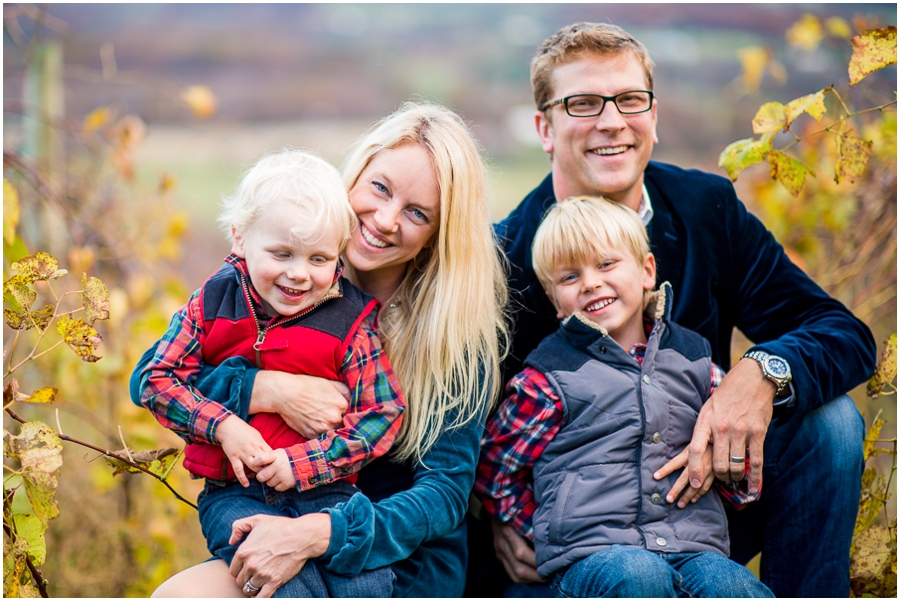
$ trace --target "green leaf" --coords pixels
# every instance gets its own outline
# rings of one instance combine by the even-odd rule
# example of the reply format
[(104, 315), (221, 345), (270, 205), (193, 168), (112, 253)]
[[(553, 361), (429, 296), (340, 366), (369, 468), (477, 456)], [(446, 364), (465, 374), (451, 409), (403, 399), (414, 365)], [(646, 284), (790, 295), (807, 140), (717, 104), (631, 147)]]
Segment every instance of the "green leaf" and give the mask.
[(805, 182), (805, 178), (807, 174), (814, 175), (811, 170), (798, 161), (784, 154), (777, 150), (771, 150), (766, 154), (766, 159), (770, 166), (770, 174), (773, 179), (777, 179), (788, 191), (792, 196), (797, 197), (803, 189)]
[(16, 237), (16, 231), (20, 218), (20, 213), (18, 193), (16, 189), (4, 177), (3, 184), (3, 239), (6, 244), (12, 244)]
[(820, 121), (826, 110), (824, 102), (824, 96), (831, 88), (826, 88), (815, 93), (798, 98), (788, 103), (785, 108), (787, 127), (798, 117), (805, 112), (812, 116), (816, 121)]
[(57, 326), (57, 330), (64, 340), (67, 345), (85, 362), (97, 362), (101, 357), (94, 354), (96, 347), (102, 340), (102, 339), (94, 328), (85, 323), (82, 318), (73, 319), (68, 316), (63, 316), (60, 320)]
[(852, 182), (862, 175), (872, 153), (873, 143), (860, 138), (852, 129), (840, 133), (837, 138), (838, 159), (835, 168), (835, 182), (839, 183), (845, 178)]
[(28, 497), (36, 516), (44, 523), (57, 516), (59, 511), (55, 498), (57, 483), (56, 472), (62, 465), (62, 444), (57, 434), (50, 426), (38, 421), (31, 421), (23, 424), (19, 436), (14, 436), (4, 429), (4, 455), (19, 460), (22, 468), (21, 472)]
[(3, 244), (3, 255), (7, 262), (13, 262), (29, 255), (27, 248), (21, 238), (17, 236), (12, 242), (8, 242), (4, 237)]
[(94, 321), (98, 319), (104, 320), (109, 318), (109, 293), (102, 281), (95, 277), (87, 278), (86, 274), (83, 274), (82, 282), (83, 288), (83, 303), (86, 315), (85, 319), (89, 324), (93, 325)]
[(774, 134), (782, 130), (787, 131), (788, 124), (787, 123), (785, 106), (778, 101), (772, 101), (761, 106), (757, 112), (752, 122), (753, 130), (754, 134)]
[(15, 271), (18, 271), (20, 275), (27, 279), (29, 283), (41, 280), (46, 280), (52, 277), (59, 277), (57, 274), (59, 267), (58, 260), (46, 252), (39, 252), (34, 255), (19, 260), (11, 264), (10, 268)]
[(725, 168), (731, 181), (735, 181), (741, 171), (753, 164), (763, 161), (767, 152), (771, 149), (771, 140), (775, 134), (766, 134), (759, 140), (747, 139), (736, 141), (725, 148), (719, 157), (718, 165)]
[[(133, 462), (162, 478), (166, 476), (177, 459), (180, 453), (176, 447), (155, 450), (136, 452), (129, 451)], [(105, 460), (114, 469), (113, 476), (123, 473), (142, 473), (140, 470), (118, 459), (106, 456)], [(127, 459), (128, 455), (123, 451), (115, 452), (120, 458)]]
[(848, 70), (851, 85), (855, 85), (868, 75), (880, 69), (897, 62), (897, 29), (893, 25), (880, 29), (868, 30), (852, 38), (851, 42), (853, 50)]
[(885, 343), (883, 352), (876, 367), (876, 371), (870, 379), (867, 386), (867, 396), (874, 398), (883, 394), (886, 387), (890, 385), (897, 378), (897, 333), (891, 335)]
[(46, 545), (44, 537), (46, 526), (36, 516), (29, 514), (18, 514), (13, 516), (16, 536), (24, 539), (27, 544), (27, 553), (30, 555), (35, 566), (42, 566), (46, 558)]

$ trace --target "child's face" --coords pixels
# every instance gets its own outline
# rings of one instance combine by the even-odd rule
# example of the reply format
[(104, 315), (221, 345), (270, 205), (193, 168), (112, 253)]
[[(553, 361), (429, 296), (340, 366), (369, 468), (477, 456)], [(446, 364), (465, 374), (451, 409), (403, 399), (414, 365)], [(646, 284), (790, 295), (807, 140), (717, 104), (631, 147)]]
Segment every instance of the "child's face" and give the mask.
[(285, 316), (293, 316), (312, 306), (323, 298), (332, 285), (339, 255), (341, 250), (339, 228), (329, 226), (317, 242), (305, 244), (290, 233), (295, 221), (290, 217), (294, 211), (292, 203), (277, 201), (266, 214), (242, 232), (233, 228), (233, 253), (246, 260), (251, 282), (263, 300), (266, 310)]
[(549, 295), (558, 311), (558, 317), (563, 318), (579, 312), (596, 324), (602, 326), (619, 345), (626, 349), (638, 342), (646, 342), (642, 321), (643, 296), (644, 290), (653, 290), (655, 283), (655, 259), (650, 253), (640, 265), (631, 253), (610, 249), (605, 258), (576, 265), (562, 266), (553, 271), (553, 294)]

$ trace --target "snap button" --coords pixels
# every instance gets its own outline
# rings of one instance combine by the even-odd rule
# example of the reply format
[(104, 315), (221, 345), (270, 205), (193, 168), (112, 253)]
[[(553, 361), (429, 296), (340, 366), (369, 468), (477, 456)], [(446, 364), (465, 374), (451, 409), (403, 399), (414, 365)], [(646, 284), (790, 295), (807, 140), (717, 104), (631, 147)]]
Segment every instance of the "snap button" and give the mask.
[(667, 543), (666, 539), (662, 537), (658, 537), (656, 540), (657, 546), (658, 544), (660, 547), (664, 547), (668, 544)]
[(605, 354), (607, 352), (607, 348), (605, 346), (601, 346), (599, 349), (599, 351), (601, 354)]
[(647, 374), (643, 375), (642, 379), (645, 384), (650, 384), (650, 378)]
[(659, 443), (661, 440), (661, 436), (659, 432), (655, 432), (652, 436), (652, 441), (655, 443)]
[(650, 499), (652, 504), (657, 505), (660, 503), (661, 497), (658, 493), (655, 493), (651, 495)]
[(308, 483), (311, 484), (315, 484), (317, 481), (316, 477), (312, 476), (311, 475), (308, 479)]

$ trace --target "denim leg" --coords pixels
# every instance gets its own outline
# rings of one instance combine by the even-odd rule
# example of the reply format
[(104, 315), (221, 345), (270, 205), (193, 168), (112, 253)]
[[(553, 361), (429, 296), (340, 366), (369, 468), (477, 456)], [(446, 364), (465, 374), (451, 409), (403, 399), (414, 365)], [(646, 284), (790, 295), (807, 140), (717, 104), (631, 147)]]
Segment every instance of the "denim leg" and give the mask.
[(729, 512), (732, 522), (732, 556), (742, 562), (752, 556), (741, 552), (743, 533), (762, 533), (761, 578), (778, 597), (845, 597), (849, 595), (849, 550), (858, 507), (861, 477), (863, 469), (862, 447), (865, 425), (852, 399), (844, 395), (806, 414), (796, 428), (770, 428), (771, 446), (782, 453), (770, 458), (770, 442), (767, 435), (762, 499), (741, 512)]
[(673, 554), (666, 557), (667, 561), (682, 576), (680, 596), (711, 598), (767, 598), (774, 597), (771, 591), (743, 566), (716, 552), (703, 552), (686, 554)]
[[(395, 578), (390, 566), (372, 570), (365, 570), (356, 576), (350, 577), (331, 572), (322, 567), (317, 560), (308, 561), (304, 568), (314, 569), (327, 590), (326, 596), (337, 598), (360, 598), (391, 597)], [(287, 491), (279, 497), (278, 504), (283, 514), (295, 517), (318, 512), (348, 500), (355, 494), (361, 494), (356, 487), (344, 481), (338, 481), (331, 484), (300, 492), (295, 490)], [(304, 596), (291, 594), (285, 596)]]
[(610, 597), (626, 597), (630, 598), (653, 597), (671, 598), (676, 596), (681, 577), (666, 561), (650, 551), (618, 545), (614, 545), (604, 550), (597, 552), (573, 564), (563, 572), (557, 574), (553, 582), (553, 590), (557, 597), (574, 597), (587, 598)]

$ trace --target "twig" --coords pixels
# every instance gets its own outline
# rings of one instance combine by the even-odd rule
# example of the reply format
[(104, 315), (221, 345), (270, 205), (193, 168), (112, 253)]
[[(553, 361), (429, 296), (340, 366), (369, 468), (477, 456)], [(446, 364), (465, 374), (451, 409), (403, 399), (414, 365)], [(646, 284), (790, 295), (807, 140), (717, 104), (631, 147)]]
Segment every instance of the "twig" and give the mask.
[(124, 451), (128, 457), (128, 458), (133, 464), (134, 460), (132, 457), (125, 441), (123, 433), (120, 425), (117, 426), (120, 439), (122, 443)]
[[(77, 444), (93, 450), (105, 456), (121, 461), (142, 472), (147, 474), (165, 485), (176, 498), (194, 508), (198, 509), (196, 505), (183, 497), (165, 480), (158, 475), (138, 464), (115, 453), (86, 442), (59, 433), (59, 439)], [(8, 407), (5, 410), (12, 418), (21, 423), (27, 422)]]
[(811, 132), (790, 142), (779, 151), (784, 152), (803, 140), (825, 132), (831, 132), (833, 127), (840, 124), (853, 117), (867, 113), (877, 111), (883, 112), (886, 108), (896, 104), (897, 100), (892, 101), (878, 106), (865, 109), (843, 116), (835, 122), (819, 130)]
[(57, 406), (55, 409), (56, 422), (57, 420), (58, 434), (60, 435), (64, 435), (63, 432), (63, 428), (62, 430), (59, 414), (59, 409)]
[[(40, 571), (33, 563), (26, 553), (25, 558), (26, 564), (36, 585), (40, 592), (43, 598), (50, 598), (47, 589), (47, 582), (43, 577)], [(16, 535), (8, 525), (4, 522), (4, 531), (14, 543)]]

